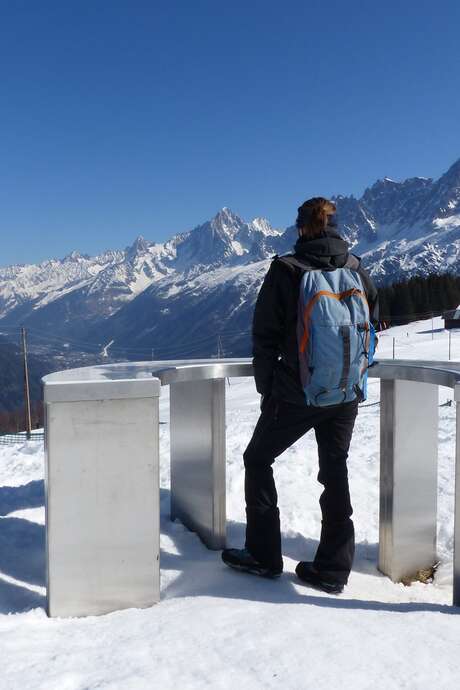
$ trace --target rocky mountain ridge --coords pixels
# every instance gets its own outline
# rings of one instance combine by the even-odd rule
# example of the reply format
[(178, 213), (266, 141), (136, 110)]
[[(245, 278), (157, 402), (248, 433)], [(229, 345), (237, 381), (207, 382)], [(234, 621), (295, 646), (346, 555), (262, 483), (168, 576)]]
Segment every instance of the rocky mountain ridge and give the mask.
[[(217, 332), (233, 331), (230, 354), (247, 348), (251, 312), (257, 293), (272, 256), (290, 251), (296, 237), (296, 228), (274, 229), (264, 217), (247, 222), (227, 208), (223, 208), (210, 220), (161, 244), (151, 242), (140, 236), (125, 250), (108, 251), (93, 258), (73, 252), (60, 261), (54, 259), (38, 264), (0, 268), (0, 331), (23, 324), (46, 337), (70, 341), (67, 346), (73, 348), (72, 341), (103, 348), (105, 353), (124, 352), (126, 357), (141, 358), (140, 353), (157, 349), (185, 355), (193, 334), (197, 343), (208, 340), (214, 351)], [(339, 230), (377, 282), (387, 283), (420, 273), (460, 272), (460, 159), (438, 180), (418, 176), (399, 182), (384, 177), (365, 191), (361, 198), (337, 195)]]

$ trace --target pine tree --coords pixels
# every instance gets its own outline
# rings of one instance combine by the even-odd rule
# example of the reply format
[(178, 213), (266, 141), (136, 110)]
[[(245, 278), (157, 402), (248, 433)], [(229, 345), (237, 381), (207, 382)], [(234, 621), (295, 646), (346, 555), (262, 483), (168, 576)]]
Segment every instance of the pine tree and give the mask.
[(380, 314), (380, 320), (393, 324), (403, 324), (418, 319), (427, 318), (431, 315), (439, 315), (446, 311), (456, 308), (460, 303), (460, 276), (455, 276), (451, 274), (433, 275), (425, 276), (416, 276), (407, 281), (403, 281), (379, 288)]

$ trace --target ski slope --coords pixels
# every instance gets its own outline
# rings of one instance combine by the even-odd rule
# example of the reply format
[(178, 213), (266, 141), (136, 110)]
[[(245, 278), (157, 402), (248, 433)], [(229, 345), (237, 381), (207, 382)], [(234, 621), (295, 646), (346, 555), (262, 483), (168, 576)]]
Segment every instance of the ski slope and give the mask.
[[(357, 543), (356, 559), (349, 583), (340, 597), (324, 595), (297, 582), (293, 571), (297, 562), (314, 555), (320, 529), (316, 451), (312, 433), (305, 437), (278, 459), (275, 468), (282, 522), (285, 575), (273, 582), (233, 572), (221, 564), (219, 552), (208, 551), (194, 534), (169, 520), (168, 405), (166, 389), (161, 404), (161, 549), (162, 603), (146, 610), (133, 609), (85, 619), (48, 619), (44, 611), (44, 549), (43, 452), (40, 444), (0, 446), (0, 690), (146, 690), (240, 688), (344, 689), (457, 689), (460, 681), (459, 609), (451, 608), (452, 576), (455, 407), (440, 407), (438, 552), (441, 564), (432, 584), (395, 585), (377, 571), (378, 515), (378, 442), (379, 406), (361, 408), (350, 452), (349, 468)], [(228, 388), (227, 499), (229, 544), (242, 545), (244, 520), (242, 454), (257, 419), (259, 401), (251, 379), (234, 379)], [(380, 340), (379, 356), (391, 356), (393, 337), (397, 357), (420, 359), (447, 359), (447, 335), (438, 319), (418, 323), (385, 331)], [(379, 400), (379, 382), (369, 381), (369, 403)], [(452, 336), (451, 351), (460, 362), (460, 333)], [(440, 390), (440, 404), (453, 397), (451, 390)]]

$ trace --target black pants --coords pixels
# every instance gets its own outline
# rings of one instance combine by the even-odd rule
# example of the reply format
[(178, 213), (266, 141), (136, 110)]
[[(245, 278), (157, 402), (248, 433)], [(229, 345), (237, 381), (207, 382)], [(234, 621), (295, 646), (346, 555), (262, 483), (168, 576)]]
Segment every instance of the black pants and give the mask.
[(322, 526), (320, 540), (314, 562), (325, 578), (335, 582), (347, 583), (354, 555), (354, 531), (346, 462), (358, 406), (356, 401), (337, 406), (321, 408), (311, 407), (302, 407), (276, 399), (272, 397), (265, 404), (249, 444), (244, 454), (246, 512), (247, 518), (246, 547), (252, 555), (264, 565), (277, 569), (282, 568), (280, 524), (276, 489), (273, 476), (272, 465), (277, 457), (310, 429), (314, 428), (318, 445), (319, 461), (318, 481), (325, 487), (320, 499), (322, 515)]

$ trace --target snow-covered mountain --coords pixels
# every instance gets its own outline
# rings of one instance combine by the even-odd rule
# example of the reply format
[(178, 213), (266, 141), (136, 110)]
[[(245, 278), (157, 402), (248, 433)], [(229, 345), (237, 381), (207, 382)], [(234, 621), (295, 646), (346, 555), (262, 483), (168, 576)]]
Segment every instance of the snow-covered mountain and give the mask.
[(212, 220), (205, 223), (184, 234), (178, 236), (165, 244), (165, 248), (170, 256), (169, 267), (177, 272), (192, 273), (202, 273), (203, 269), (208, 270), (225, 264), (231, 266), (244, 264), (262, 259), (274, 253), (282, 236), (282, 231), (273, 229), (267, 220), (263, 218), (255, 218), (252, 222), (247, 223), (229, 209), (224, 207)]
[(250, 350), (250, 330), (251, 316), (257, 294), (269, 264), (270, 259), (229, 267), (224, 265), (202, 273), (178, 274), (154, 283), (135, 299), (125, 305), (113, 317), (97, 325), (87, 336), (92, 340), (111, 344), (109, 354), (131, 359), (175, 359), (192, 356), (200, 357), (220, 354), (226, 356), (246, 356)]
[(440, 273), (450, 270), (458, 273), (460, 269), (460, 159), (436, 182), (429, 178), (418, 177), (399, 182), (386, 178), (378, 181), (370, 188), (366, 190), (360, 199), (340, 196), (336, 198), (342, 233), (353, 247), (354, 252), (361, 256), (376, 281), (388, 283), (417, 274)]
[(198, 275), (224, 265), (231, 266), (246, 264), (266, 257), (275, 252), (282, 232), (271, 227), (267, 220), (258, 217), (248, 224), (227, 208), (223, 208), (213, 219), (186, 233), (180, 234), (163, 244), (151, 243), (141, 237), (123, 251), (109, 251), (97, 257), (84, 256), (74, 252), (60, 261), (53, 259), (37, 265), (23, 265), (0, 268), (0, 325), (24, 324), (52, 330), (53, 334), (60, 333), (69, 335), (82, 334), (93, 324), (114, 315), (121, 307), (158, 281), (174, 279), (179, 276)]
[[(141, 358), (156, 350), (160, 357), (215, 353), (217, 333), (226, 337), (222, 348), (225, 354), (243, 354), (247, 351), (251, 310), (271, 256), (291, 250), (297, 232), (292, 225), (284, 231), (272, 228), (266, 219), (258, 217), (248, 223), (225, 207), (210, 220), (161, 244), (150, 242), (139, 236), (126, 250), (108, 251), (97, 257), (84, 256), (74, 252), (60, 261), (55, 259), (36, 265), (12, 266), (0, 270), (0, 329), (23, 324), (47, 337), (72, 339), (101, 348), (111, 343), (108, 354), (122, 353), (126, 357)], [(385, 283), (420, 273), (460, 271), (460, 159), (438, 180), (418, 177), (399, 182), (386, 178), (379, 180), (359, 198), (335, 196), (341, 232), (378, 282)]]

